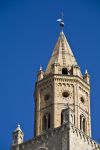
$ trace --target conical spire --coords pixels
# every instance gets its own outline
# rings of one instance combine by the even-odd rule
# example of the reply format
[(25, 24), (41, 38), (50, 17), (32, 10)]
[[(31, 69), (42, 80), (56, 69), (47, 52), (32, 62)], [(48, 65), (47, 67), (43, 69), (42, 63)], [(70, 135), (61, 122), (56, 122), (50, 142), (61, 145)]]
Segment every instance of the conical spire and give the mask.
[(71, 49), (65, 36), (63, 31), (59, 33), (61, 34), (60, 35), (57, 42), (51, 57), (46, 69), (46, 72), (45, 73), (47, 74), (51, 72), (52, 70), (51, 71), (51, 67), (55, 62), (55, 61), (62, 67), (69, 67), (76, 66), (77, 64), (76, 60)]

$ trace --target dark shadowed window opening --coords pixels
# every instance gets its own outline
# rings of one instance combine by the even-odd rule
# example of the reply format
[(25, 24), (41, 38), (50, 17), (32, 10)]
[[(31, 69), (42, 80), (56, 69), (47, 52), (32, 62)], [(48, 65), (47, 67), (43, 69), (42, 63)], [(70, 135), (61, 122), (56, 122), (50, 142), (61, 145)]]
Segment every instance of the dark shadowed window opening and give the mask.
[(68, 91), (64, 91), (62, 94), (62, 96), (66, 98), (70, 96), (68, 95), (70, 95)]
[(61, 113), (61, 126), (63, 123), (63, 113)]
[(46, 113), (43, 117), (42, 125), (42, 129), (45, 130), (49, 129), (51, 124), (51, 122), (50, 113)]
[(68, 71), (67, 68), (63, 68), (62, 71), (63, 76), (64, 75), (68, 75)]
[(42, 124), (43, 130), (46, 130), (46, 115), (44, 115)]
[(86, 126), (85, 128), (86, 121), (84, 117), (83, 119), (83, 132), (87, 131), (86, 130)]

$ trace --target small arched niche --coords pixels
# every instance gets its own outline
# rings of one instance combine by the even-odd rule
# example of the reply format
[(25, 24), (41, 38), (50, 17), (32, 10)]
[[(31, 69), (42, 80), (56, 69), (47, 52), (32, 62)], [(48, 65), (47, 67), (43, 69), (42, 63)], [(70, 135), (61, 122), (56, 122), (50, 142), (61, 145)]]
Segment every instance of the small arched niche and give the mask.
[(84, 115), (82, 113), (80, 116), (80, 130), (83, 130), (81, 131), (86, 132), (86, 119)]

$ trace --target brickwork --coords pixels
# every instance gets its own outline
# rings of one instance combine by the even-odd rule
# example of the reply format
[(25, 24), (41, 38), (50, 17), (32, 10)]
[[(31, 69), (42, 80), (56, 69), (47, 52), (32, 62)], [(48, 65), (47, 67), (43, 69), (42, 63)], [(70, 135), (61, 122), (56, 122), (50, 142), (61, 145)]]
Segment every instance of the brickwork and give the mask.
[(61, 32), (55, 47), (53, 53), (47, 66), (46, 71), (43, 71), (41, 66), (37, 74), (37, 80), (35, 86), (35, 90), (34, 94), (35, 100), (35, 128), (34, 130), (35, 134), (35, 138), (25, 142), (23, 142), (23, 132), (20, 132), (21, 136), (15, 132), (14, 133), (13, 140), (15, 144), (13, 144), (11, 150), (100, 150), (100, 146), (96, 142), (91, 139), (91, 132), (90, 97), (90, 78), (87, 69), (84, 75), (82, 75), (80, 68), (74, 56), (66, 38), (63, 32)]

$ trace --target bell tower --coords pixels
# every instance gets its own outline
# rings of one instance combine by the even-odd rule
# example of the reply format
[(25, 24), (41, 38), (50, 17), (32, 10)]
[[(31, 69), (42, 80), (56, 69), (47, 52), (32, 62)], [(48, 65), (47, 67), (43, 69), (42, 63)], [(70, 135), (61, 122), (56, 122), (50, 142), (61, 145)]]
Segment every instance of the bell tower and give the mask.
[(73, 114), (73, 122), (74, 126), (83, 132), (87, 135), (91, 137), (91, 128), (90, 107), (90, 78), (88, 73), (87, 70), (83, 76), (80, 69), (80, 68), (69, 45), (67, 40), (63, 31), (61, 31), (53, 52), (46, 69), (45, 71), (42, 70), (42, 66), (38, 72), (37, 76), (37, 80), (35, 86), (35, 134), (36, 136), (41, 134), (47, 130), (61, 126), (63, 121), (63, 113), (65, 109), (69, 107), (72, 110)]

